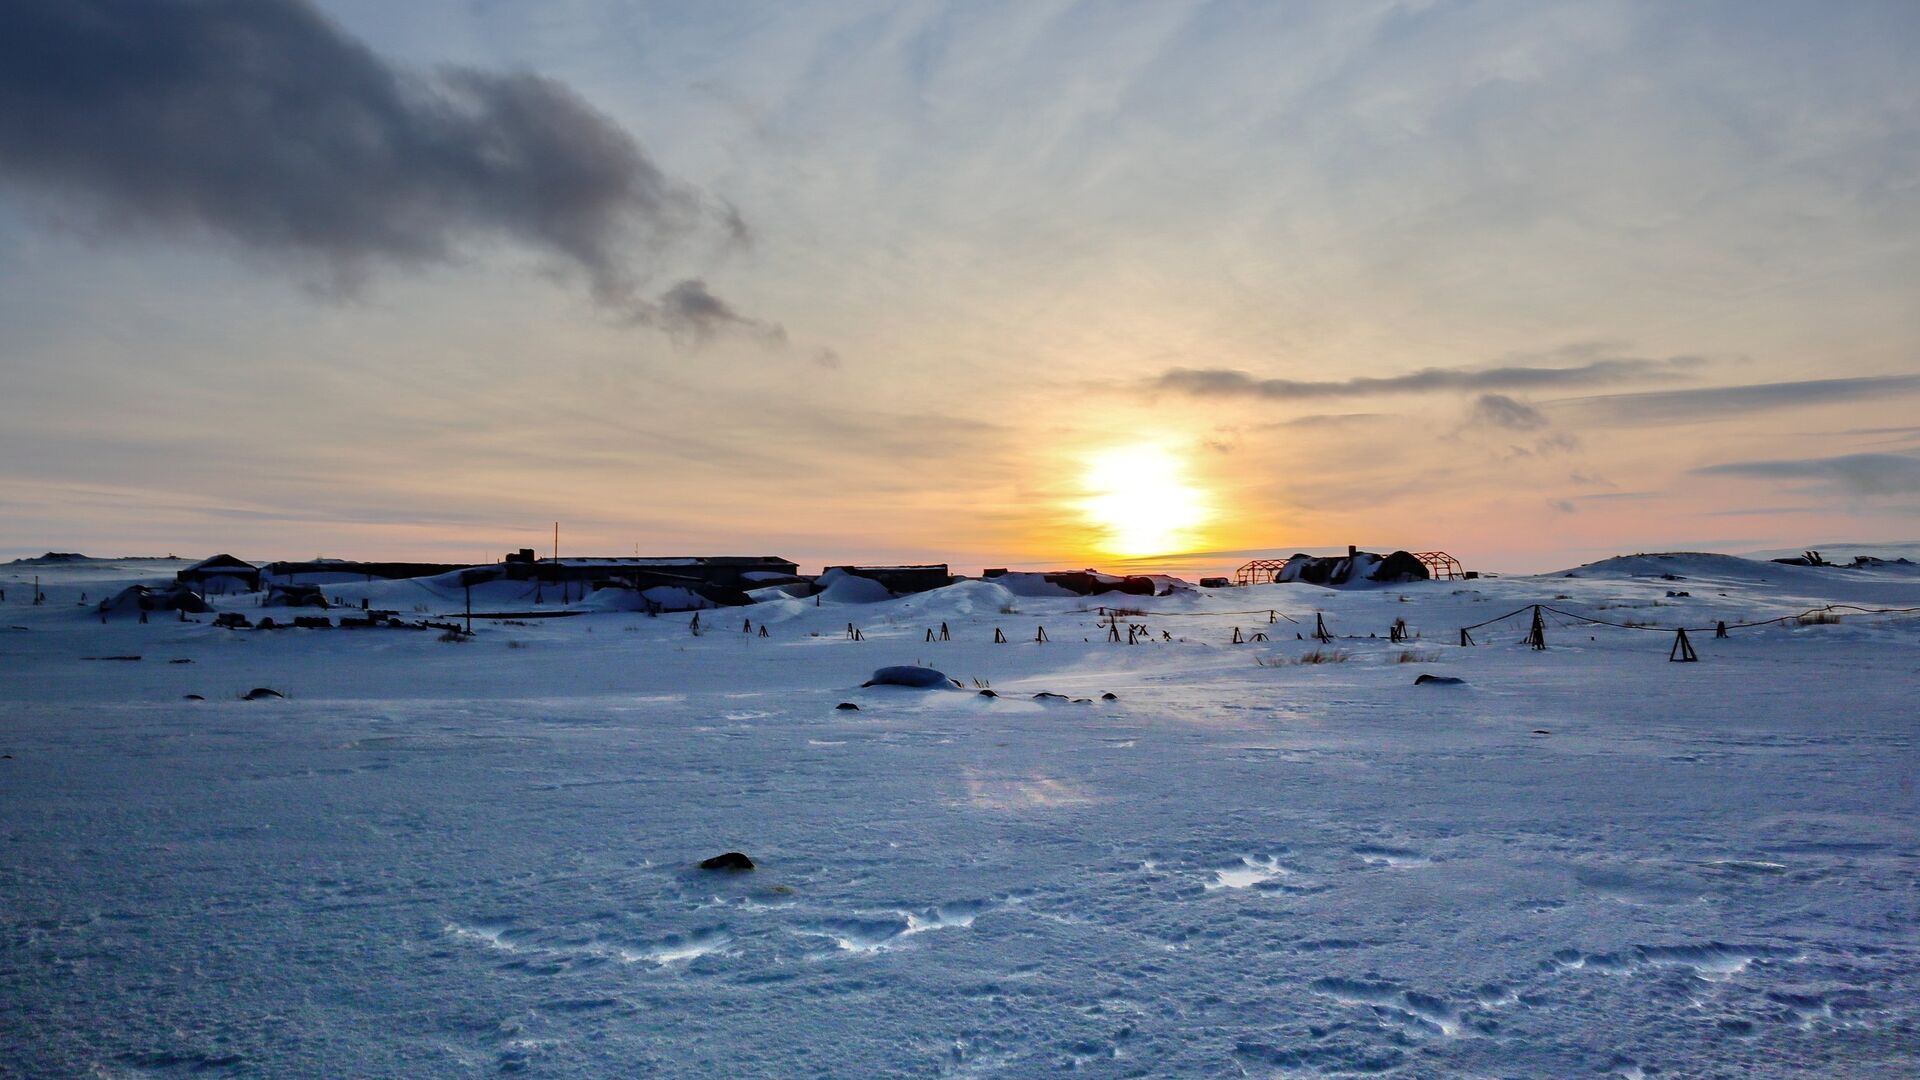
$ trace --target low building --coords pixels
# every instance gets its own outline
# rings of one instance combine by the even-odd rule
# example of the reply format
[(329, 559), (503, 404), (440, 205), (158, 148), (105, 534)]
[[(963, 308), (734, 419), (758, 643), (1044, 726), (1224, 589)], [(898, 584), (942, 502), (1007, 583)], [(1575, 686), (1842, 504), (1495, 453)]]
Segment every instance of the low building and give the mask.
[(265, 579), (293, 583), (305, 577), (310, 583), (327, 584), (358, 577), (365, 581), (401, 579), (435, 576), (464, 568), (465, 564), (367, 561), (332, 559), (315, 559), (304, 561), (284, 561), (269, 563), (263, 568)]
[(259, 591), (262, 583), (262, 573), (259, 567), (227, 554), (218, 554), (177, 572), (175, 581), (203, 595)]
[(839, 571), (845, 574), (868, 579), (877, 582), (896, 595), (923, 592), (945, 587), (953, 583), (954, 579), (947, 564), (891, 566), (830, 566), (825, 568), (825, 572)]
[(263, 604), (270, 607), (314, 607), (325, 609), (331, 606), (319, 586), (311, 584), (288, 584), (270, 583)]
[(97, 609), (103, 617), (110, 614), (140, 614), (148, 612), (173, 611), (192, 613), (205, 613), (212, 610), (203, 598), (186, 586), (177, 582), (170, 585), (153, 586), (133, 585), (99, 603)]
[(660, 585), (702, 586), (741, 591), (798, 580), (798, 564), (776, 556), (593, 557), (573, 556), (557, 559), (540, 559), (528, 548), (507, 556), (499, 568), (502, 576), (510, 580), (535, 581), (548, 584), (583, 583), (593, 588), (614, 585), (640, 589)]

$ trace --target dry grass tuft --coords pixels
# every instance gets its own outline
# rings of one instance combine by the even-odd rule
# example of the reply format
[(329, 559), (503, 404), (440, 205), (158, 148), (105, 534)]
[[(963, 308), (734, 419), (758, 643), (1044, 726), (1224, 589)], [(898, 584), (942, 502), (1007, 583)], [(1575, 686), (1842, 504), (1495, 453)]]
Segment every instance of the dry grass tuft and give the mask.
[(1298, 657), (1296, 663), (1305, 665), (1312, 664), (1343, 663), (1351, 659), (1351, 654), (1340, 650), (1315, 649)]

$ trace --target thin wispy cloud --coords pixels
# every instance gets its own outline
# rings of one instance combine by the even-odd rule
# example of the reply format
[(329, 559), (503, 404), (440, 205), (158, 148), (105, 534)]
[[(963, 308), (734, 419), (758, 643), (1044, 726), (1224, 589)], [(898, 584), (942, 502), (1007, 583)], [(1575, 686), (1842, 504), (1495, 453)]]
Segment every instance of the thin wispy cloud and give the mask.
[(1268, 400), (1294, 400), (1460, 391), (1551, 390), (1561, 388), (1601, 385), (1676, 373), (1697, 367), (1704, 361), (1691, 355), (1662, 358), (1610, 358), (1569, 366), (1512, 365), (1478, 368), (1452, 368), (1430, 367), (1394, 376), (1360, 376), (1339, 380), (1305, 380), (1285, 378), (1262, 378), (1238, 369), (1174, 367), (1148, 381), (1147, 388), (1199, 397)]
[(1724, 463), (1695, 469), (1697, 475), (1769, 480), (1812, 481), (1847, 495), (1872, 496), (1920, 494), (1920, 455), (1862, 453), (1798, 460), (1764, 460)]
[(1825, 404), (1873, 401), (1920, 393), (1920, 374), (1808, 380), (1588, 396), (1544, 402), (1547, 408), (1568, 413), (1584, 421), (1619, 425), (1680, 423), (1757, 412)]

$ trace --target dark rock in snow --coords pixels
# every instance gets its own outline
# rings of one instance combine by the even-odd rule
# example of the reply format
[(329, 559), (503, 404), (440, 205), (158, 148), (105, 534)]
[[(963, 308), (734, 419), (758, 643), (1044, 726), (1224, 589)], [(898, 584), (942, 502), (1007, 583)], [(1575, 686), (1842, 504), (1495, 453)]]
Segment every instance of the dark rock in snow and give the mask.
[(1531, 734), (1538, 736), (1545, 736), (1550, 734), (1549, 729), (1533, 729)]
[(879, 668), (863, 686), (890, 685), (922, 689), (942, 688), (959, 685), (937, 669), (904, 665)]
[(250, 690), (243, 696), (243, 700), (260, 700), (284, 698), (283, 694), (270, 688), (257, 687)]
[(1466, 681), (1461, 678), (1428, 674), (1421, 674), (1414, 681), (1414, 685), (1463, 685)]
[(700, 869), (714, 871), (747, 871), (755, 869), (755, 863), (744, 853), (731, 851), (703, 860), (699, 865)]
[(1065, 702), (1069, 700), (1066, 695), (1049, 692), (1039, 692), (1031, 696), (1033, 700), (1045, 702)]
[(177, 658), (169, 661), (169, 663), (178, 665), (183, 664), (191, 664), (195, 662), (189, 658)]
[(860, 711), (860, 706), (855, 703), (849, 702), (840, 702), (835, 708), (839, 711)]
[(996, 698), (1000, 696), (994, 691), (990, 689), (983, 689), (978, 692), (978, 696), (990, 698)]
[(1111, 692), (1106, 692), (1101, 695), (1101, 699), (1105, 701), (1114, 701), (1118, 700), (1118, 696)]

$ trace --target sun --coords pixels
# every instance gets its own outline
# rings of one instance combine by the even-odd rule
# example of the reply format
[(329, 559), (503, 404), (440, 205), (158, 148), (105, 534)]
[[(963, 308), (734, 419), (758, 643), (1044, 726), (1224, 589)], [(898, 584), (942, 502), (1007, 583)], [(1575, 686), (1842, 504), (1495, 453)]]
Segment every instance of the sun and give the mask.
[(1197, 538), (1197, 529), (1210, 517), (1204, 493), (1186, 480), (1184, 461), (1164, 446), (1152, 444), (1105, 449), (1088, 456), (1082, 482), (1086, 494), (1078, 507), (1099, 533), (1098, 549), (1110, 555), (1130, 557), (1175, 553), (1189, 549)]

